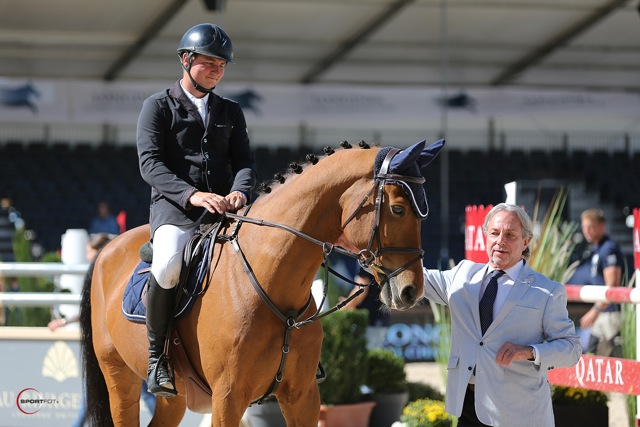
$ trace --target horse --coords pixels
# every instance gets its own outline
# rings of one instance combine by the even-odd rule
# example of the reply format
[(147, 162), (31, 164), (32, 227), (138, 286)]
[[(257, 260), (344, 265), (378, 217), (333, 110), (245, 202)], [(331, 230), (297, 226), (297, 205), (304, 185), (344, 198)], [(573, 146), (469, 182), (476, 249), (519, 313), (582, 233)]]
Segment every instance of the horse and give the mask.
[[(214, 245), (207, 287), (188, 313), (174, 323), (194, 370), (211, 390), (210, 405), (213, 426), (238, 426), (247, 406), (271, 393), (276, 396), (288, 426), (317, 427), (320, 402), (317, 377), (323, 335), (319, 312), (311, 295), (311, 285), (327, 255), (335, 251), (355, 257), (362, 266), (371, 270), (382, 288), (381, 300), (391, 308), (401, 310), (411, 308), (422, 297), (423, 280), (420, 229), (426, 203), (421, 168), (435, 157), (444, 144), (443, 140), (426, 147), (424, 140), (402, 151), (392, 147), (370, 147), (364, 142), (359, 149), (346, 144), (336, 150), (326, 147), (324, 156), (309, 155), (304, 167), (296, 163), (291, 164), (291, 171), (263, 190), (254, 203), (239, 213), (227, 213), (222, 238)], [(108, 243), (93, 261), (85, 278), (81, 301), (81, 340), (90, 425), (130, 426), (139, 424), (140, 379), (147, 378), (148, 344), (145, 325), (127, 320), (121, 312), (124, 287), (139, 261), (139, 248), (149, 240), (149, 225), (143, 225), (125, 232)], [(186, 375), (176, 369), (175, 375), (178, 396), (171, 398), (158, 397), (150, 426), (177, 426), (184, 415), (188, 401), (185, 395)]]
[(11, 107), (28, 107), (34, 114), (37, 113), (37, 106), (31, 99), (33, 96), (40, 97), (40, 92), (35, 88), (33, 84), (29, 83), (16, 88), (0, 87), (0, 104), (2, 104)]

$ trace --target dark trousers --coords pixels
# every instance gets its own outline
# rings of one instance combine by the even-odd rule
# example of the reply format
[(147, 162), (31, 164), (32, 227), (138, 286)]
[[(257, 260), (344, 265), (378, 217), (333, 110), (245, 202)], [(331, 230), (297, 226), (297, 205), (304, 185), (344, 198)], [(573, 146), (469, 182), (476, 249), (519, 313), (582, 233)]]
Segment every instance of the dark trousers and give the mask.
[(475, 406), (475, 396), (471, 386), (469, 386), (466, 391), (461, 415), (458, 420), (458, 427), (476, 427), (481, 426), (490, 427), (480, 421), (477, 416)]

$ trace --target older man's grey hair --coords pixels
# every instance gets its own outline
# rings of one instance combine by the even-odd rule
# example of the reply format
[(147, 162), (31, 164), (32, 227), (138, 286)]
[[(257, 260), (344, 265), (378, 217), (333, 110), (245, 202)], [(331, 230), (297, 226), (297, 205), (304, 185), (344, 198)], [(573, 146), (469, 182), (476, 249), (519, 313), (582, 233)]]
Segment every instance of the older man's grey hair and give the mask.
[(533, 222), (527, 213), (520, 207), (516, 205), (504, 203), (500, 203), (492, 208), (486, 216), (483, 227), (484, 234), (487, 235), (488, 231), (488, 225), (491, 220), (498, 212), (502, 212), (504, 211), (516, 214), (522, 226), (523, 234), (523, 238), (529, 239), (529, 244), (522, 254), (522, 259), (528, 260), (531, 254), (530, 247), (533, 236)]

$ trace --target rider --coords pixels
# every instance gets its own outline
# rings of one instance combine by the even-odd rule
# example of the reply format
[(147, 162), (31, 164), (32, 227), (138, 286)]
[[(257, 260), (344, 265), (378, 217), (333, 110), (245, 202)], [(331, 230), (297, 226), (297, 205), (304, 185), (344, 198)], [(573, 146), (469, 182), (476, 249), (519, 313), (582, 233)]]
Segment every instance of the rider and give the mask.
[(137, 124), (137, 146), (141, 176), (151, 187), (150, 221), (153, 255), (150, 280), (146, 298), (147, 310), (146, 320), (149, 344), (148, 386), (151, 393), (170, 398), (178, 393), (164, 353), (165, 341), (175, 302), (175, 287), (178, 282), (182, 265), (182, 253), (187, 243), (195, 233), (207, 212), (220, 214), (238, 209), (247, 204), (256, 180), (255, 161), (249, 142), (244, 114), (236, 102), (219, 96), (212, 92), (223, 76), (228, 63), (233, 62), (233, 51), (231, 41), (223, 29), (214, 24), (204, 23), (191, 28), (183, 35), (177, 50), (183, 70), (182, 78), (171, 87), (145, 99)]

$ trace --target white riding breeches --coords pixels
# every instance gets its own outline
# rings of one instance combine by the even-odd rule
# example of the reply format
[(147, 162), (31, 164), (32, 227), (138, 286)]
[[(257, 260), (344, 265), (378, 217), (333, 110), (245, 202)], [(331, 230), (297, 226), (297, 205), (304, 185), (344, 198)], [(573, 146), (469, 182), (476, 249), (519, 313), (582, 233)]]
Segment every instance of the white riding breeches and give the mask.
[(153, 252), (151, 272), (161, 287), (165, 289), (170, 289), (176, 286), (179, 280), (185, 246), (198, 229), (199, 224), (195, 223), (187, 226), (179, 226), (168, 224), (163, 225), (157, 228), (153, 237)]

